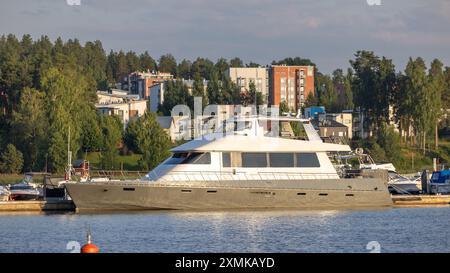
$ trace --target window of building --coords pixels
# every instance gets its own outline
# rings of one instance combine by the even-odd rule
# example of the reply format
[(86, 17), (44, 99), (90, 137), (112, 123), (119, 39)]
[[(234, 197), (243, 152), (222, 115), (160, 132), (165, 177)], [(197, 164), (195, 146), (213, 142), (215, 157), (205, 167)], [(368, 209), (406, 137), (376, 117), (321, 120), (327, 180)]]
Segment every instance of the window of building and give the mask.
[(267, 162), (266, 153), (243, 153), (241, 154), (242, 162), (242, 167), (251, 168), (263, 168), (267, 167)]
[(222, 153), (222, 163), (223, 167), (231, 167), (231, 157), (230, 153)]
[(294, 154), (292, 153), (270, 153), (269, 156), (270, 167), (294, 167)]
[(296, 159), (297, 167), (306, 168), (320, 167), (320, 163), (319, 161), (316, 153), (297, 153), (296, 155)]

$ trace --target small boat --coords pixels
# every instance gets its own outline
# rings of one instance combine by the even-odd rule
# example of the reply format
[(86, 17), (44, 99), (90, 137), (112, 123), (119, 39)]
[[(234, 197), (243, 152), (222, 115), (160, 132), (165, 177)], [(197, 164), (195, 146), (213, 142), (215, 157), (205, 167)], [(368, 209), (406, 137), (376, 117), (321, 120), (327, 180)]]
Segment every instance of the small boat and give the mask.
[(9, 190), (5, 187), (4, 186), (0, 186), (0, 201), (8, 201), (9, 199), (10, 194)]
[(396, 194), (417, 194), (421, 192), (422, 190), (422, 185), (420, 176), (415, 176), (411, 178), (406, 177), (401, 175), (396, 172), (392, 171), (388, 172), (389, 177), (388, 188), (391, 193)]
[(450, 170), (440, 170), (442, 171), (437, 171), (433, 172), (430, 182), (430, 193), (435, 194), (449, 194), (450, 192)]
[(379, 169), (386, 170), (390, 172), (396, 172), (396, 168), (395, 167), (392, 163), (388, 162), (384, 163), (376, 163), (373, 159), (369, 154), (364, 154), (362, 153), (362, 149), (357, 149), (357, 154), (359, 155), (358, 160), (359, 158), (360, 169), (369, 169), (374, 170)]
[(16, 184), (10, 185), (9, 189), (10, 193), (10, 199), (13, 200), (36, 200), (42, 197), (43, 193), (42, 189), (38, 185), (31, 182), (32, 181), (32, 177), (27, 175), (20, 183)]

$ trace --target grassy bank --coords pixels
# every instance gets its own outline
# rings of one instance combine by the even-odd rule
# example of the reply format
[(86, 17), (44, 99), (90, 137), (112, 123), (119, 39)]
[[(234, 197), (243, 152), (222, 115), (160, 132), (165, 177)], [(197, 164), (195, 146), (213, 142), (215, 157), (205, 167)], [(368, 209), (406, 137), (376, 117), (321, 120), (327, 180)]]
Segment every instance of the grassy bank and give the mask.
[[(141, 155), (137, 154), (133, 154), (131, 155), (118, 155), (116, 161), (116, 162), (114, 170), (122, 170), (120, 169), (131, 171), (139, 171), (140, 169), (138, 163), (138, 162), (141, 157)], [(90, 162), (92, 170), (93, 169), (102, 169), (102, 167), (100, 161), (100, 153), (96, 152), (91, 152), (93, 153), (88, 153), (86, 159)]]
[(24, 177), (24, 175), (16, 174), (0, 174), (0, 185), (14, 184), (20, 182)]

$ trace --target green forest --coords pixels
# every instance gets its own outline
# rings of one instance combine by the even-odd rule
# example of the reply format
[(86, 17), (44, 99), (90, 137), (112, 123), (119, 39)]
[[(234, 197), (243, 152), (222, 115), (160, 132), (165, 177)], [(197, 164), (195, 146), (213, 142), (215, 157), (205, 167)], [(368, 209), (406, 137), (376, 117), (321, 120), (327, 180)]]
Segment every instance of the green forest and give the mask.
[[(148, 170), (154, 167), (169, 154), (168, 150), (172, 145), (162, 129), (157, 123), (155, 114), (148, 113), (130, 124), (125, 131), (117, 118), (98, 115), (95, 106), (97, 90), (108, 90), (131, 72), (149, 70), (172, 73), (177, 79), (195, 79), (192, 95), (180, 80), (168, 83), (166, 99), (160, 109), (161, 114), (167, 114), (175, 104), (185, 104), (193, 106), (193, 96), (203, 96), (203, 104), (235, 104), (266, 103), (252, 85), (248, 94), (242, 94), (237, 86), (224, 75), (228, 67), (253, 67), (261, 65), (253, 62), (245, 63), (239, 58), (211, 60), (200, 57), (192, 61), (185, 58), (178, 62), (172, 54), (166, 54), (154, 59), (148, 52), (138, 53), (131, 51), (106, 51), (100, 41), (82, 43), (76, 39), (63, 40), (59, 38), (53, 41), (46, 35), (34, 40), (29, 34), (19, 37), (9, 34), (0, 37), (0, 173), (16, 173), (45, 170), (56, 173), (63, 173), (67, 159), (67, 147), (69, 127), (71, 148), (75, 158), (85, 158), (87, 154), (94, 153), (99, 156), (99, 167), (106, 169), (116, 169), (119, 155), (139, 154), (136, 164), (138, 169)], [(450, 146), (442, 137), (445, 128), (449, 128), (449, 120), (444, 118), (444, 109), (450, 109), (450, 69), (437, 59), (428, 64), (420, 57), (411, 58), (405, 68), (396, 68), (392, 60), (369, 51), (357, 51), (349, 62), (349, 69), (336, 69), (331, 75), (323, 74), (311, 60), (298, 57), (275, 61), (271, 64), (302, 65), (315, 65), (315, 96), (307, 97), (307, 105), (324, 105), (329, 113), (347, 109), (361, 109), (368, 118), (368, 129), (373, 133), (370, 138), (363, 140), (354, 140), (352, 145), (365, 147), (377, 161), (392, 161), (406, 170), (411, 166), (410, 157), (415, 155), (416, 167), (428, 164), (433, 156), (444, 162), (449, 162)], [(393, 109), (395, 121), (399, 124), (399, 132), (406, 132), (403, 137), (387, 125), (389, 120), (390, 105)], [(208, 80), (207, 93), (203, 92), (202, 79)], [(338, 85), (344, 90), (340, 93), (337, 89)]]

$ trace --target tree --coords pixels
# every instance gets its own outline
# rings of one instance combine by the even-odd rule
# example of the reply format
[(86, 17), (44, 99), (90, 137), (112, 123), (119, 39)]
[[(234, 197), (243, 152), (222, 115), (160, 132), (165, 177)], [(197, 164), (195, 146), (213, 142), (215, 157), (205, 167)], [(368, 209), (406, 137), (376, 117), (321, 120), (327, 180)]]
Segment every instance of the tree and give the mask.
[(100, 127), (103, 139), (100, 160), (103, 169), (114, 169), (118, 152), (118, 145), (121, 139), (122, 130), (123, 126), (118, 117), (114, 116), (100, 116)]
[(203, 78), (207, 80), (210, 80), (211, 74), (216, 72), (214, 69), (214, 63), (208, 59), (204, 58), (197, 58), (192, 64), (192, 75), (194, 75), (197, 73)]
[(159, 60), (158, 66), (158, 70), (161, 72), (169, 73), (175, 76), (176, 78), (177, 74), (177, 64), (175, 59), (173, 55), (169, 54), (165, 54), (167, 55), (162, 55)]
[(350, 110), (354, 108), (353, 97), (352, 84), (353, 72), (351, 68), (350, 67), (347, 71), (347, 73), (344, 79), (344, 103), (342, 107), (343, 109)]
[(389, 126), (382, 125), (380, 129), (378, 130), (377, 135), (377, 143), (384, 149), (386, 158), (390, 160), (390, 161), (394, 163), (401, 159), (400, 157), (401, 153), (401, 143), (399, 134), (395, 131), (393, 127)]
[(149, 51), (145, 51), (144, 53), (139, 56), (139, 60), (141, 69), (144, 70), (154, 71), (157, 69), (157, 65), (155, 60), (152, 58), (148, 52)]
[(188, 87), (184, 84), (182, 80), (178, 80), (174, 81), (166, 81), (166, 87), (164, 101), (159, 110), (165, 115), (171, 115), (171, 111), (175, 105), (188, 105), (189, 101), (189, 96), (190, 98)]
[(317, 106), (318, 104), (318, 102), (316, 96), (315, 97), (314, 93), (310, 92), (307, 97), (305, 103), (304, 107), (306, 108), (308, 107)]
[(440, 119), (442, 115), (442, 110), (441, 112), (442, 105), (441, 100), (441, 96), (446, 90), (446, 86), (445, 77), (443, 69), (443, 63), (437, 59), (432, 61), (428, 76), (429, 78), (428, 96), (430, 99), (430, 104), (431, 108), (429, 110), (431, 113), (430, 119), (431, 124), (434, 124), (434, 135), (435, 149), (438, 150), (438, 127)]
[(320, 80), (318, 84), (322, 86), (321, 90), (320, 95), (321, 102), (320, 100), (321, 105), (325, 106), (325, 109), (330, 112), (334, 112), (338, 111), (338, 97), (335, 84), (334, 84), (333, 80), (330, 76), (326, 75), (318, 75)]
[(64, 171), (67, 157), (67, 139), (69, 135), (69, 127), (70, 129), (70, 148), (75, 156), (80, 149), (81, 145), (81, 140), (82, 120), (90, 117), (90, 113), (96, 112), (92, 102), (86, 101), (91, 89), (88, 82), (81, 72), (69, 69), (59, 70), (55, 68), (51, 68), (43, 74), (41, 86), (46, 94), (46, 99), (45, 106), (47, 110), (47, 115), (49, 123), (49, 127), (47, 132), (48, 140), (48, 151), (49, 167), (51, 171), (60, 172)]
[(230, 60), (230, 67), (244, 67), (243, 61), (240, 58), (236, 57)]
[(214, 66), (215, 71), (217, 71), (218, 75), (219, 78), (223, 78), (228, 75), (225, 75), (226, 70), (229, 69), (230, 65), (229, 65), (227, 60), (224, 58), (219, 58)]
[(126, 56), (127, 70), (127, 74), (137, 71), (143, 70), (142, 69), (140, 63), (141, 60), (140, 59), (135, 52), (131, 51), (130, 51), (126, 53), (125, 58)]
[(290, 111), (288, 105), (285, 101), (282, 101), (279, 105), (280, 116), (281, 115), (284, 113), (289, 113)]
[(19, 149), (26, 152), (24, 158), (24, 166), (26, 170), (40, 169), (44, 164), (43, 160), (47, 142), (47, 136), (46, 131), (48, 127), (48, 123), (47, 114), (45, 108), (45, 94), (35, 89), (26, 87), (22, 92), (19, 104), (16, 111), (14, 111), (11, 126), (11, 133), (14, 137), (13, 141)]
[(208, 83), (207, 88), (207, 92), (208, 100), (209, 104), (221, 104), (222, 100), (220, 84), (219, 82), (217, 73), (212, 73), (211, 78)]
[(252, 80), (249, 85), (249, 90), (241, 93), (241, 103), (245, 106), (247, 106), (253, 104), (257, 106), (259, 105), (263, 105), (264, 103), (262, 94), (256, 90), (256, 87), (254, 82)]
[(23, 167), (23, 157), (22, 153), (18, 150), (17, 150), (15, 146), (11, 144), (8, 144), (5, 151), (4, 150), (0, 156), (0, 172), (3, 173), (20, 173)]
[(446, 67), (445, 69), (444, 76), (445, 74), (446, 87), (444, 91), (441, 95), (442, 105), (444, 109), (450, 109), (450, 67)]
[(139, 153), (140, 152), (137, 138), (138, 132), (140, 129), (140, 125), (137, 119), (134, 119), (129, 121), (126, 128), (124, 133), (123, 138), (124, 143), (128, 149), (135, 153)]
[(87, 73), (91, 75), (95, 81), (98, 89), (102, 89), (104, 90), (108, 87), (107, 82), (106, 68), (107, 64), (107, 59), (101, 42), (97, 40), (93, 42), (86, 42), (84, 49), (86, 57), (86, 62), (85, 69)]
[(81, 135), (82, 151), (87, 151), (92, 152), (101, 150), (103, 143), (103, 137), (102, 132), (100, 126), (100, 118), (98, 114), (94, 112), (89, 112), (89, 114), (86, 118), (81, 121)]
[(407, 90), (406, 99), (408, 100), (407, 109), (411, 116), (412, 124), (415, 130), (416, 135), (420, 136), (420, 143), (425, 155), (426, 135), (433, 123), (432, 124), (433, 115), (430, 110), (432, 109), (432, 101), (429, 82), (429, 78), (427, 75), (425, 62), (421, 57), (414, 60), (410, 58), (405, 71), (406, 76), (404, 86)]
[(382, 123), (386, 123), (389, 118), (389, 106), (397, 83), (396, 79), (395, 68), (391, 60), (384, 57), (381, 59), (371, 51), (358, 51), (355, 55), (355, 60), (351, 60), (350, 63), (354, 71), (352, 79), (352, 87), (355, 104), (361, 108), (367, 118), (369, 130), (379, 128)]
[(185, 79), (190, 79), (193, 77), (192, 70), (192, 62), (188, 60), (184, 59), (178, 64), (178, 77)]
[(139, 165), (142, 170), (151, 170), (168, 157), (170, 154), (169, 150), (171, 146), (170, 140), (166, 132), (161, 127), (157, 121), (157, 117), (155, 113), (147, 112), (135, 122), (132, 130), (127, 130), (127, 143), (133, 143), (132, 145), (138, 152), (142, 154), (142, 157), (139, 161)]
[(194, 108), (194, 97), (198, 97), (202, 98), (202, 109), (203, 109), (208, 105), (208, 101), (207, 97), (205, 93), (204, 81), (201, 77), (199, 73), (194, 74), (194, 81), (192, 90), (192, 94), (193, 95), (189, 96), (188, 102), (190, 102), (188, 104), (191, 110), (195, 109)]

